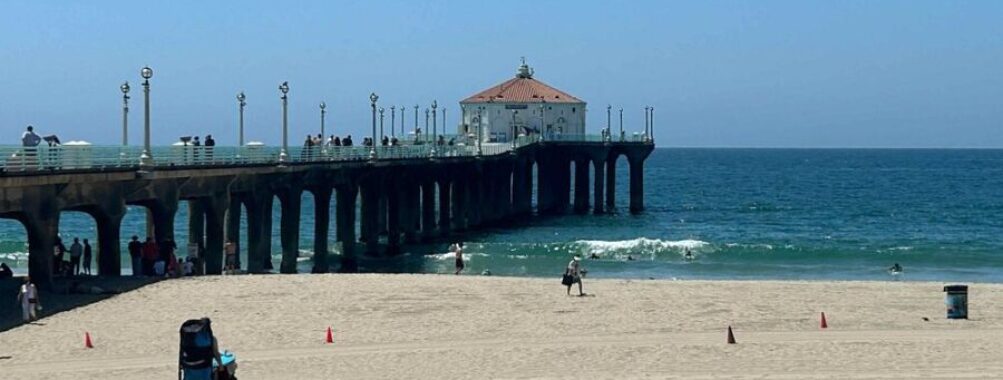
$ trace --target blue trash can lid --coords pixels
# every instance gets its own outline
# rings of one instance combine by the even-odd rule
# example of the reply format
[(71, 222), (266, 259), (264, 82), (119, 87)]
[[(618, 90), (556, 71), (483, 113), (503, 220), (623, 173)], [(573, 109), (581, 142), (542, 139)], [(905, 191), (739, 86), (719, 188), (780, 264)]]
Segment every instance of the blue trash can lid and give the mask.
[(948, 285), (944, 286), (943, 291), (946, 292), (967, 292), (968, 286), (966, 285), (962, 285), (958, 284), (960, 285)]

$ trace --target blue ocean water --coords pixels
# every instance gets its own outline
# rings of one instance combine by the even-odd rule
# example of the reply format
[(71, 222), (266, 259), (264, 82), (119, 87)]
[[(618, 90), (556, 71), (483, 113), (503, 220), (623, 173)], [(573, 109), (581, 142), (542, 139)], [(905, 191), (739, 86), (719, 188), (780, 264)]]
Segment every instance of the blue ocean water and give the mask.
[[(645, 165), (646, 212), (637, 216), (627, 213), (628, 180), (626, 162), (619, 160), (617, 215), (566, 216), (528, 220), (514, 228), (485, 230), (465, 237), (469, 274), (489, 270), (495, 275), (558, 276), (571, 255), (600, 256), (585, 262), (591, 276), (612, 278), (893, 280), (885, 270), (897, 261), (906, 269), (896, 280), (1003, 282), (1003, 150), (717, 149), (656, 149)], [(408, 246), (405, 256), (362, 260), (362, 270), (451, 273), (453, 262), (444, 244)], [(0, 259), (24, 271), (24, 229), (14, 221), (0, 221)], [(63, 213), (60, 229), (63, 236), (95, 237), (93, 221), (81, 213)], [(304, 196), (301, 239), (302, 271), (309, 271), (312, 242), (312, 198)], [(145, 217), (141, 209), (132, 209), (124, 220), (123, 236), (145, 233)], [(177, 217), (177, 241), (186, 241), (186, 213), (183, 206)], [(276, 201), (273, 246), (276, 268), (280, 251), (278, 233), (279, 206)], [(689, 248), (696, 258), (688, 262), (681, 256)]]

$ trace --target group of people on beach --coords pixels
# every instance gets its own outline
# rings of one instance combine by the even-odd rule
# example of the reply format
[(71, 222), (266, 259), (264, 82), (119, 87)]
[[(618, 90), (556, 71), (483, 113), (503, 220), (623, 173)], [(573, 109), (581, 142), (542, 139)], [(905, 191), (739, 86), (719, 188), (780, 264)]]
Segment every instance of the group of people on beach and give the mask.
[(144, 242), (140, 242), (138, 236), (133, 235), (127, 246), (131, 260), (133, 276), (160, 277), (181, 277), (202, 274), (203, 260), (203, 247), (197, 243), (192, 243), (187, 246), (187, 256), (183, 259), (176, 257), (177, 244), (169, 238), (156, 243), (152, 237), (147, 237)]
[(66, 247), (61, 237), (56, 237), (56, 243), (53, 248), (53, 266), (54, 274), (63, 276), (92, 275), (91, 264), (93, 260), (93, 250), (87, 238), (83, 239), (81, 245), (81, 240), (75, 237), (69, 248)]

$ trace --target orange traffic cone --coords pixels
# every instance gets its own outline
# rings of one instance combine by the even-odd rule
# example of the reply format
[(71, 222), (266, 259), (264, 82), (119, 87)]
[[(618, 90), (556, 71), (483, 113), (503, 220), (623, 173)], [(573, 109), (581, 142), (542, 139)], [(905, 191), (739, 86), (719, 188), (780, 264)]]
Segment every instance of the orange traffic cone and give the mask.
[(89, 332), (85, 332), (85, 340), (84, 345), (85, 343), (85, 348), (91, 349), (94, 348), (92, 342)]
[(331, 327), (328, 327), (326, 333), (326, 343), (331, 344), (333, 344), (333, 333)]
[(824, 312), (822, 312), (821, 315), (820, 327), (821, 329), (825, 329), (828, 327), (827, 324), (826, 317)]
[(731, 326), (728, 326), (727, 343), (730, 344), (736, 344), (736, 341)]

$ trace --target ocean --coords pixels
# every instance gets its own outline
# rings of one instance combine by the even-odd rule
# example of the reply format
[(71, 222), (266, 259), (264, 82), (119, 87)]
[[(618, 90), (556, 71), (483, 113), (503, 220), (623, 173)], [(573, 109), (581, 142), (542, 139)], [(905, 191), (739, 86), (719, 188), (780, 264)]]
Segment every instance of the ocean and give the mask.
[[(637, 279), (761, 279), (1003, 282), (1003, 150), (865, 149), (696, 149), (658, 148), (645, 163), (646, 212), (637, 216), (628, 214), (628, 167), (622, 158), (618, 163), (617, 213), (610, 215), (574, 215), (529, 219), (512, 228), (483, 230), (464, 236), (468, 261), (466, 273), (511, 276), (555, 277), (555, 283), (572, 255), (599, 256), (584, 261), (590, 277)], [(392, 258), (363, 258), (360, 263), (364, 271), (393, 272), (452, 273), (453, 261), (444, 244), (407, 246), (403, 255)], [(27, 269), (24, 227), (12, 220), (0, 220), (0, 259), (22, 274)], [(82, 213), (64, 212), (59, 228), (63, 237), (95, 238), (94, 222)], [(309, 272), (312, 241), (312, 197), (304, 194), (300, 271)], [(145, 234), (145, 216), (141, 209), (131, 208), (123, 224), (123, 237)], [(280, 255), (278, 201), (274, 210), (273, 257), (277, 269)], [(186, 242), (187, 214), (183, 202), (177, 217), (176, 241)], [(897, 262), (905, 269), (900, 276), (890, 276), (886, 268)], [(682, 258), (687, 248), (695, 255), (693, 261)], [(331, 226), (332, 249), (338, 251)], [(123, 257), (123, 268), (130, 267)]]

